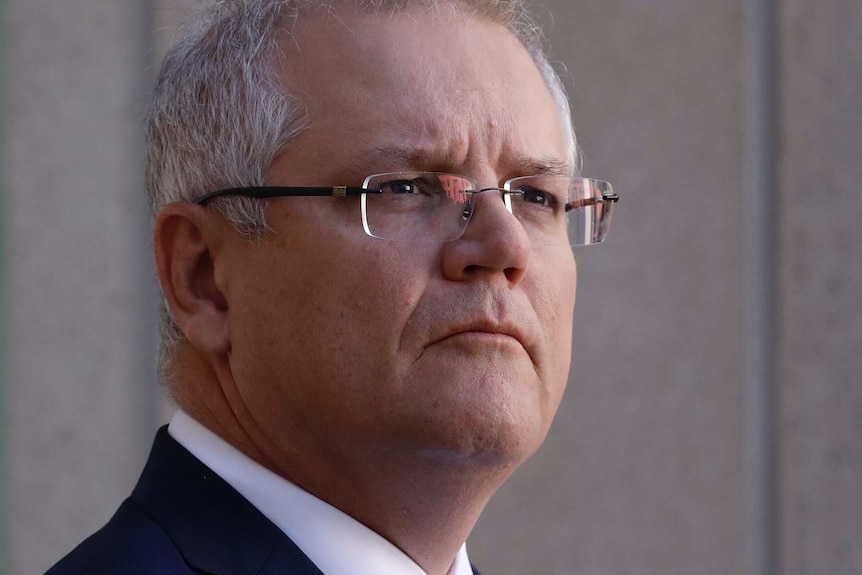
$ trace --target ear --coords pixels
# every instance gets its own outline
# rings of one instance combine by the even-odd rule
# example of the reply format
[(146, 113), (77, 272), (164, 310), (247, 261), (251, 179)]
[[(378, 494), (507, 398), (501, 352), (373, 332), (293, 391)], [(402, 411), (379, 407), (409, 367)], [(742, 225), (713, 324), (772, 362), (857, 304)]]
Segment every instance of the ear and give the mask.
[(192, 346), (207, 354), (219, 355), (227, 353), (230, 348), (230, 342), (227, 301), (216, 280), (217, 257), (227, 226), (215, 213), (193, 203), (179, 202), (164, 206), (156, 217), (154, 229), (154, 247), (157, 270), (163, 293), (169, 307), (177, 323)]

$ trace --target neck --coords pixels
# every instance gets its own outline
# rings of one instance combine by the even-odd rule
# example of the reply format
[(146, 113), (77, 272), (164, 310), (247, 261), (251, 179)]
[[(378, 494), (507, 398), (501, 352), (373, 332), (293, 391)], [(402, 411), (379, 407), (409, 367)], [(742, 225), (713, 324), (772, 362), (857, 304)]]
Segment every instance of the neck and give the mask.
[(445, 575), (491, 496), (517, 466), (518, 461), (506, 461), (409, 446), (389, 447), (372, 446), (360, 449), (348, 440), (343, 449), (334, 449), (302, 434), (300, 426), (292, 427), (288, 421), (280, 431), (264, 428), (244, 409), (242, 402), (232, 401), (231, 387), (217, 384), (216, 370), (207, 370), (210, 377), (187, 378), (172, 385), (175, 398), (184, 411), (255, 461), (344, 512), (384, 537), (403, 551), (430, 575)]
[(447, 573), (460, 547), (468, 537), (489, 499), (515, 467), (505, 471), (463, 461), (456, 463), (449, 457), (433, 456), (425, 458), (415, 451), (402, 457), (394, 454), (361, 457), (361, 461), (340, 460), (338, 467), (326, 466), (329, 472), (319, 473), (313, 477), (288, 472), (284, 475), (318, 497), (337, 507), (387, 539), (407, 554), (430, 575), (443, 575)]

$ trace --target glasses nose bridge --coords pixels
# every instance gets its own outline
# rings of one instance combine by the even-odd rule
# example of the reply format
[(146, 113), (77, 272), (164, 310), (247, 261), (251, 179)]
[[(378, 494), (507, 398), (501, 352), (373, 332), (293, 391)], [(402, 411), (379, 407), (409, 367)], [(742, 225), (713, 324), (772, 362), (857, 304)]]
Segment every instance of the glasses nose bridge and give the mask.
[(509, 213), (513, 213), (513, 210), (511, 198), (511, 191), (499, 186), (491, 186), (482, 188), (472, 191), (471, 198), (471, 210), (475, 209), (475, 204), (479, 195), (488, 192), (492, 192), (496, 191), (500, 193), (500, 197)]
[(509, 214), (513, 214), (513, 209), (511, 197), (511, 191), (501, 187), (495, 186), (491, 186), (468, 191), (470, 199), (467, 205), (462, 212), (463, 226), (461, 234), (465, 232), (470, 223), (473, 219), (479, 195), (488, 192), (492, 192), (496, 191), (500, 193), (500, 197), (505, 207)]

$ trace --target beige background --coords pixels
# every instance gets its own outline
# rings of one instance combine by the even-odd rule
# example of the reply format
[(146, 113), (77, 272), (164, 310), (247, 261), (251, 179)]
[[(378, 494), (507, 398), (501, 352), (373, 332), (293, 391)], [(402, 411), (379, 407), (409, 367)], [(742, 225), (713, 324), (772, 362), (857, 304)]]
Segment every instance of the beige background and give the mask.
[[(862, 5), (856, 0), (777, 0), (774, 67), (757, 65), (755, 46), (746, 39), (755, 0), (545, 0), (534, 5), (548, 28), (556, 59), (565, 64), (588, 175), (611, 180), (623, 197), (608, 243), (578, 251), (580, 279), (573, 366), (568, 393), (546, 445), (493, 500), (470, 542), (471, 556), (487, 575), (545, 574), (624, 575), (801, 575), (862, 573), (862, 252), (862, 162), (858, 159), (862, 132)], [(136, 480), (153, 432), (170, 413), (154, 380), (153, 287), (141, 177), (140, 114), (155, 59), (189, 2), (174, 0), (5, 0), (3, 10), (2, 158), (5, 369), (3, 398), (5, 574), (38, 574), (108, 518)], [(774, 90), (772, 145), (756, 146), (756, 87)], [(759, 362), (772, 370), (774, 386), (766, 396), (766, 427), (758, 427), (751, 374)], [(772, 204), (758, 217), (758, 190), (749, 185), (758, 165), (775, 167)], [(758, 252), (759, 231), (772, 229), (776, 242)], [(772, 328), (758, 339), (757, 322)]]

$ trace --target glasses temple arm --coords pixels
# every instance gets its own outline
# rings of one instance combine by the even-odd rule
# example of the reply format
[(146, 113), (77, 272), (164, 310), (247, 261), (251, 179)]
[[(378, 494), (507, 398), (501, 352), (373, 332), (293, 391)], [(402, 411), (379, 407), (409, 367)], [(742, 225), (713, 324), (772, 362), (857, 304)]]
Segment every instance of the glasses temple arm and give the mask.
[(615, 203), (619, 201), (619, 195), (615, 193), (611, 194), (604, 194), (599, 198), (589, 198), (582, 200), (580, 200), (566, 204), (566, 210), (567, 212), (572, 210), (579, 209), (595, 205), (600, 203), (611, 202)]
[(204, 195), (195, 202), (200, 205), (205, 205), (212, 200), (222, 197), (229, 197), (233, 196), (263, 199), (278, 197), (325, 197), (356, 196), (365, 193), (381, 193), (380, 189), (351, 186), (315, 187), (287, 187), (265, 186), (253, 186), (224, 189)]

